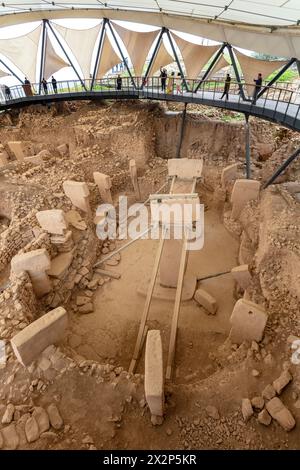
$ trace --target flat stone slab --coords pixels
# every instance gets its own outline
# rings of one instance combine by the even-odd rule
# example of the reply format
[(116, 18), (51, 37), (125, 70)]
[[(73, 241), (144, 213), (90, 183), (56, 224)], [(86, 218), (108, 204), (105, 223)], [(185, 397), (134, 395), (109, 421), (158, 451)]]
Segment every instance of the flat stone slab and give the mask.
[(260, 190), (260, 182), (255, 180), (245, 179), (237, 179), (234, 184), (231, 196), (232, 209), (231, 216), (234, 220), (238, 218), (242, 210), (248, 201), (258, 199)]
[(191, 179), (195, 177), (200, 178), (202, 174), (203, 166), (203, 160), (201, 159), (176, 158), (174, 159), (168, 159), (168, 176), (176, 176), (183, 179)]
[(42, 229), (49, 233), (54, 234), (63, 235), (65, 230), (68, 228), (68, 223), (65, 217), (64, 211), (60, 209), (53, 209), (49, 210), (40, 211), (36, 213), (36, 217)]
[(36, 272), (43, 272), (50, 268), (51, 261), (48, 253), (46, 249), (42, 248), (41, 249), (33, 250), (26, 253), (19, 254), (14, 256), (11, 261), (11, 267), (14, 273), (18, 274), (23, 271)]
[(55, 308), (57, 309), (52, 310), (33, 322), (14, 336), (11, 340), (11, 344), (14, 352), (19, 362), (26, 366), (32, 363), (39, 355), (43, 351), (49, 346), (61, 340), (63, 337), (68, 324), (68, 318), (66, 310), (62, 307)]
[(261, 306), (245, 299), (239, 299), (235, 305), (230, 320), (232, 326), (229, 337), (233, 343), (240, 344), (246, 340), (260, 342), (262, 339), (268, 316)]
[(69, 251), (71, 252), (62, 253), (57, 256), (51, 260), (51, 265), (49, 270), (47, 271), (48, 275), (53, 277), (60, 278), (64, 275), (71, 264), (73, 259), (73, 251)]
[(201, 288), (200, 288), (196, 290), (194, 297), (195, 301), (211, 314), (215, 314), (217, 309), (217, 304), (216, 300), (213, 296), (203, 289)]

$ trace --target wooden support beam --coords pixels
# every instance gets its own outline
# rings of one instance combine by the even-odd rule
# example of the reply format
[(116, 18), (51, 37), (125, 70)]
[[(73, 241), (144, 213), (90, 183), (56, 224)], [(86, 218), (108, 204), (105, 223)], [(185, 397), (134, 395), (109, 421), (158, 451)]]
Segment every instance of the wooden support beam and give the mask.
[(175, 299), (174, 309), (171, 328), (169, 347), (167, 364), (166, 375), (166, 379), (170, 381), (172, 374), (172, 369), (174, 360), (176, 345), (176, 341), (179, 315), (181, 298), (182, 292), (185, 269), (186, 258), (187, 254), (187, 241), (184, 237), (183, 242), (180, 263), (179, 269), (178, 280)]
[(160, 261), (163, 248), (164, 244), (164, 232), (160, 240), (159, 239), (159, 244), (155, 260), (149, 285), (145, 303), (144, 308), (142, 315), (138, 334), (135, 346), (133, 357), (131, 361), (129, 369), (129, 373), (134, 373), (136, 366), (137, 361), (139, 356), (144, 334), (145, 327), (148, 315), (156, 280)]

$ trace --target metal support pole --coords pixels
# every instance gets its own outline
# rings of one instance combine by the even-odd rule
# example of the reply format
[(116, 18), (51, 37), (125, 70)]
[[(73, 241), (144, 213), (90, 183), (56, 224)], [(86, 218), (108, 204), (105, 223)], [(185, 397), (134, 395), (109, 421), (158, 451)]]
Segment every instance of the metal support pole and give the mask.
[(182, 67), (173, 42), (169, 29), (165, 29), (165, 31), (166, 33), (171, 46), (172, 50), (174, 56), (179, 70), (185, 87), (186, 89), (186, 91), (190, 91), (184, 75)]
[[(160, 46), (165, 29), (163, 28), (162, 28), (157, 39), (157, 42), (155, 46), (154, 51), (150, 60), (145, 74), (144, 79), (148, 78), (148, 75), (151, 69), (153, 63), (156, 57), (158, 50)], [(141, 89), (143, 88), (144, 80), (142, 82)]]
[(263, 87), (259, 93), (257, 94), (257, 98), (258, 98), (263, 95), (263, 93), (277, 81), (292, 64), (298, 60), (294, 58), (291, 58), (287, 64), (283, 67), (280, 70), (270, 81), (267, 85)]
[(249, 114), (245, 114), (245, 144), (246, 164), (246, 177), (247, 179), (251, 179), (251, 165), (250, 146), (250, 133), (249, 118)]
[(46, 24), (47, 24), (45, 19), (43, 19), (42, 37), (41, 52), (40, 69), (39, 80), (38, 93), (41, 94), (41, 88), (42, 84), (41, 84), (44, 73), (45, 58), (46, 40), (46, 35), (47, 33), (46, 28)]
[(82, 85), (85, 90), (86, 90), (85, 84), (84, 83), (76, 69), (74, 65), (66, 51), (58, 37), (54, 29), (49, 21), (50, 20), (45, 20), (50, 29), (59, 45), (64, 53), (69, 63), (73, 69), (75, 73)]
[(179, 141), (177, 149), (176, 158), (180, 158), (182, 144), (184, 133), (186, 118), (187, 103), (184, 104), (184, 109), (182, 115), (181, 125), (181, 129), (180, 134)]
[(112, 35), (117, 46), (121, 56), (126, 68), (131, 80), (134, 87), (136, 90), (136, 85), (126, 60), (125, 59), (123, 52), (116, 37), (115, 33), (113, 29), (109, 20), (107, 20), (107, 23)]
[(22, 84), (24, 83), (12, 70), (2, 59), (0, 59), (0, 63), (5, 66), (10, 73)]
[(290, 164), (292, 162), (299, 156), (300, 152), (300, 146), (286, 161), (282, 164), (270, 178), (263, 186), (263, 189), (267, 188), (268, 186), (274, 182), (277, 178)]
[(102, 27), (99, 40), (96, 56), (95, 64), (93, 73), (92, 77), (91, 88), (90, 88), (92, 91), (96, 77), (99, 64), (102, 47), (104, 39), (105, 31), (105, 27), (108, 19), (104, 18), (102, 23)]
[(229, 53), (232, 64), (236, 78), (237, 81), (239, 86), (240, 94), (243, 100), (246, 100), (246, 97), (244, 92), (243, 85), (242, 85), (239, 73), (235, 59), (232, 49), (232, 47), (231, 45), (227, 43), (226, 45)]
[(298, 60), (296, 60), (296, 63), (299, 76), (300, 76), (300, 61)]
[(223, 44), (222, 46), (216, 54), (214, 58), (206, 71), (200, 81), (196, 87), (194, 91), (196, 93), (201, 85), (206, 79), (209, 74), (217, 62), (219, 58), (223, 53), (224, 49), (226, 46), (226, 44)]

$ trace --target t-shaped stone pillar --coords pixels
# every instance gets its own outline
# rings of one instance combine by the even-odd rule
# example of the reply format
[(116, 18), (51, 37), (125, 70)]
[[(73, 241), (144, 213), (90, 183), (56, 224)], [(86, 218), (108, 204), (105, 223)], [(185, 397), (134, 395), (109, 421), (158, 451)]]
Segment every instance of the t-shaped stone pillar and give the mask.
[(10, 141), (12, 142), (8, 142), (7, 144), (9, 148), (14, 155), (18, 161), (23, 161), (25, 157), (24, 148), (22, 141)]
[(19, 274), (23, 271), (27, 271), (33, 284), (33, 289), (37, 297), (41, 297), (52, 290), (51, 282), (46, 271), (51, 267), (51, 261), (48, 253), (46, 249), (38, 249), (32, 251), (14, 256), (11, 261), (11, 269), (15, 274)]
[(150, 330), (147, 335), (145, 354), (145, 397), (151, 413), (151, 415), (163, 417), (164, 408), (164, 390), (163, 367), (163, 356), (161, 336), (159, 330)]
[(42, 229), (46, 231), (51, 234), (63, 235), (65, 230), (68, 228), (68, 223), (65, 217), (64, 211), (59, 209), (53, 209), (49, 210), (40, 211), (36, 213), (36, 217)]
[(139, 184), (137, 176), (137, 168), (136, 163), (134, 159), (131, 159), (129, 162), (129, 168), (131, 180), (134, 188), (136, 200), (140, 201), (139, 200), (141, 199), (141, 196)]
[(232, 209), (231, 216), (233, 219), (237, 219), (247, 202), (251, 200), (256, 200), (259, 196), (260, 186), (260, 182), (255, 180), (243, 179), (237, 179), (234, 184), (231, 196)]
[(113, 202), (111, 194), (111, 189), (112, 185), (110, 176), (104, 174), (99, 172), (94, 172), (93, 174), (94, 180), (98, 187), (102, 200), (106, 203), (113, 204)]
[(67, 197), (69, 197), (71, 201), (74, 206), (89, 214), (91, 213), (89, 201), (89, 188), (85, 182), (79, 182), (67, 180), (63, 182), (63, 189)]

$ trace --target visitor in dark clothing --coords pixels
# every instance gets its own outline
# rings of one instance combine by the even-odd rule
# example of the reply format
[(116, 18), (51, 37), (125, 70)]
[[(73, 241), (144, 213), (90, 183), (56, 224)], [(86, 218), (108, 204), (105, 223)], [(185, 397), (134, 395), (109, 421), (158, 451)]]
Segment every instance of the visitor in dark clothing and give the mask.
[(46, 80), (44, 79), (46, 78), (43, 78), (41, 84), (42, 82), (43, 89), (45, 94), (48, 94), (48, 85)]
[(121, 90), (122, 88), (122, 79), (120, 75), (118, 75), (116, 82), (117, 86), (117, 90)]
[(167, 73), (166, 69), (162, 69), (161, 67), (160, 72), (161, 85), (161, 89), (164, 93), (166, 90)]
[(53, 77), (55, 76), (52, 76), (52, 80), (51, 80), (54, 93), (56, 94), (57, 92), (57, 82), (55, 78)]
[(254, 79), (255, 85), (253, 97), (253, 104), (256, 104), (258, 94), (261, 89), (262, 85), (262, 75), (260, 72), (257, 79)]
[(224, 95), (225, 96), (227, 97), (224, 99), (228, 100), (229, 94), (230, 85), (231, 81), (231, 78), (229, 74), (227, 74), (225, 81), (223, 94), (222, 95), (220, 99), (223, 99)]

